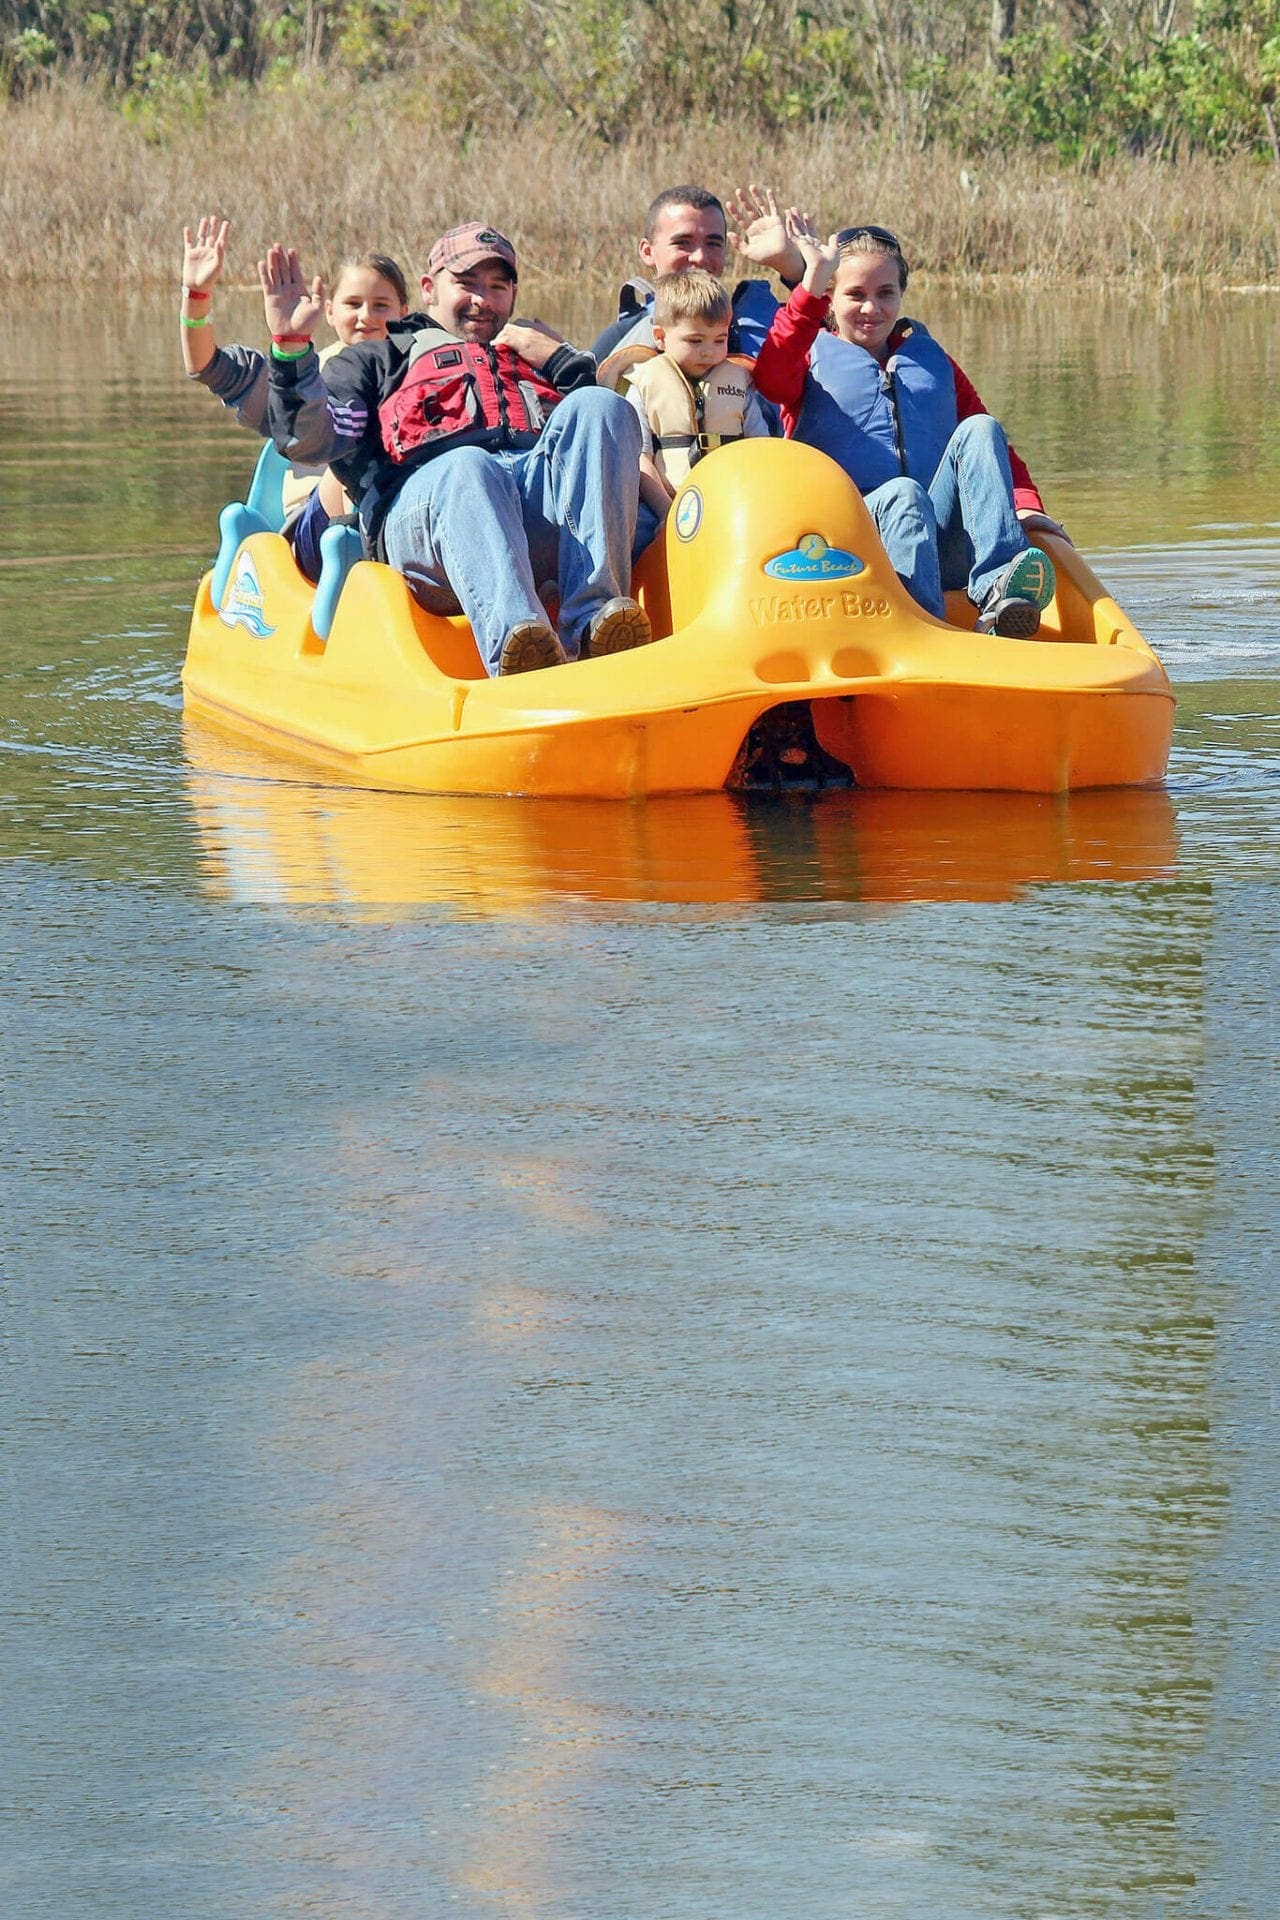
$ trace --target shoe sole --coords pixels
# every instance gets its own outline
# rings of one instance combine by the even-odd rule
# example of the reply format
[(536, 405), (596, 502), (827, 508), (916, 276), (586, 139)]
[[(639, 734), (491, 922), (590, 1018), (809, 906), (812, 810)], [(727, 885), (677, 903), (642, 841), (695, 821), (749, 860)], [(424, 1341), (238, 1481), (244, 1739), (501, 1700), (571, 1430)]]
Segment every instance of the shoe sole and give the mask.
[(540, 670), (564, 663), (566, 657), (557, 636), (548, 628), (532, 623), (512, 629), (502, 647), (498, 671), (501, 676)]
[(603, 612), (583, 649), (582, 658), (594, 658), (631, 650), (650, 643), (653, 637), (647, 613), (633, 603), (629, 603), (612, 610)]
[(1054, 593), (1056, 580), (1052, 562), (1042, 550), (1031, 546), (1016, 558), (1002, 584), (1002, 601), (1013, 600), (1026, 602), (1033, 605), (1038, 611), (1047, 606)]
[(984, 619), (980, 630), (1004, 637), (1027, 639), (1034, 637), (1038, 633), (1041, 623), (1041, 609), (1032, 601), (1018, 598), (1001, 600), (991, 614)]
[(1041, 611), (1050, 601), (1055, 590), (1056, 578), (1051, 558), (1038, 548), (1030, 547), (1022, 552), (1011, 564), (1000, 582), (1001, 596), (995, 604), (982, 612), (977, 625), (977, 631), (1006, 637), (1026, 639), (1034, 637), (1039, 631)]

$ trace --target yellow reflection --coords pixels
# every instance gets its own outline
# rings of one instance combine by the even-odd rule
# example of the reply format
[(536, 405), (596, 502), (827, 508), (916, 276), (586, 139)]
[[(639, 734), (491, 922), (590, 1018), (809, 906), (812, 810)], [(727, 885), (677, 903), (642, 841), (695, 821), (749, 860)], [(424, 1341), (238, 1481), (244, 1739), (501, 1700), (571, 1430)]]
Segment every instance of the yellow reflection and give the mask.
[(621, 1517), (591, 1506), (545, 1504), (531, 1509), (527, 1517), (536, 1534), (520, 1564), (510, 1570), (496, 1596), (495, 1612), (503, 1625), (473, 1681), (476, 1692), (507, 1718), (516, 1737), (505, 1762), (480, 1792), (480, 1814), (456, 1869), (458, 1885), (503, 1902), (503, 1911), (513, 1916), (544, 1916), (554, 1911), (561, 1885), (559, 1854), (576, 1823), (574, 1796), (606, 1750), (625, 1738), (606, 1704), (587, 1698), (578, 1675), (583, 1650), (598, 1630), (599, 1605), (614, 1588), (627, 1546)]
[(1170, 877), (1176, 870), (1178, 844), (1174, 808), (1165, 790), (1129, 788), (1053, 796), (988, 792), (920, 792), (868, 791), (852, 796), (860, 898), (877, 901), (947, 899), (1004, 901), (1032, 884), (1151, 880)]
[(512, 1198), (522, 1201), (532, 1216), (545, 1223), (594, 1231), (602, 1230), (606, 1224), (605, 1216), (587, 1203), (581, 1193), (567, 1190), (564, 1165), (559, 1161), (545, 1156), (525, 1155), (498, 1171), (497, 1180)]
[(1165, 878), (1176, 869), (1177, 840), (1173, 807), (1163, 789), (1124, 789), (1051, 796), (1001, 793), (870, 791), (788, 800), (709, 794), (625, 802), (400, 795), (326, 784), (300, 765), (296, 780), (281, 776), (281, 763), (186, 721), (189, 795), (203, 845), (205, 885), (216, 897), (385, 919), (430, 904), (464, 915), (507, 917), (562, 913), (567, 903), (743, 904), (794, 901), (898, 903), (916, 900), (1006, 900), (1033, 884)]

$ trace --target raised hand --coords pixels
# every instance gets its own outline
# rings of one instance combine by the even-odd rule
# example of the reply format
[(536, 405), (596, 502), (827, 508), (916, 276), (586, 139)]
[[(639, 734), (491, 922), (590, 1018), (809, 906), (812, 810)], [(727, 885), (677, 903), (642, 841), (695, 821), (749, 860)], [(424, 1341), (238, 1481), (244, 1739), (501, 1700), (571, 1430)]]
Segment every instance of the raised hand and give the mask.
[(825, 243), (819, 238), (813, 216), (795, 208), (788, 208), (785, 217), (786, 230), (790, 240), (802, 258), (804, 265), (803, 281), (806, 288), (815, 295), (825, 292), (833, 276), (839, 260), (839, 246), (836, 234), (832, 234)]
[(184, 251), (182, 285), (193, 292), (206, 291), (216, 283), (222, 271), (230, 222), (215, 216), (202, 216), (194, 232), (188, 225), (183, 228)]
[(323, 312), (325, 293), (323, 279), (318, 275), (308, 283), (304, 276), (296, 249), (274, 244), (268, 249), (266, 259), (258, 261), (258, 274), (263, 293), (266, 319), (272, 335), (287, 335), (310, 339)]
[(790, 281), (798, 280), (803, 272), (803, 261), (787, 233), (785, 213), (779, 206), (772, 190), (753, 184), (736, 190), (728, 203), (727, 212), (732, 225), (728, 234), (730, 242), (742, 256), (754, 264), (773, 269)]

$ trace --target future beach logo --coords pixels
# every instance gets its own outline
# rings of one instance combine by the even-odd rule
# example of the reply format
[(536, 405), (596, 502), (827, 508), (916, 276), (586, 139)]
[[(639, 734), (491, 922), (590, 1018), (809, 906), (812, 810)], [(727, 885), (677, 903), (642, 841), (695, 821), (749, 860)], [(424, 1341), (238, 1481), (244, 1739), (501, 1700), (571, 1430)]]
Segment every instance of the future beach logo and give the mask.
[(850, 577), (865, 570), (865, 563), (857, 556), (845, 550), (830, 546), (821, 534), (811, 533), (802, 536), (795, 548), (778, 555), (764, 564), (764, 572), (774, 578), (791, 581), (816, 581)]
[(245, 551), (237, 560), (233, 578), (223, 597), (218, 618), (229, 627), (242, 626), (256, 638), (265, 639), (274, 633), (275, 628), (266, 624), (264, 618), (264, 596), (251, 556)]

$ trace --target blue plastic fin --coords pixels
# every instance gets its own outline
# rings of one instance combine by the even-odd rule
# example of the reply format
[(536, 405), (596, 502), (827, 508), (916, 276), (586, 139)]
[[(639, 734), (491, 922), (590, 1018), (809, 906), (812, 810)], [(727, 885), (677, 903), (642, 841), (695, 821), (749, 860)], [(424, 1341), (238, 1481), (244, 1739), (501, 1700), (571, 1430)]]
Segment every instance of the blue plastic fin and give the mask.
[(277, 532), (282, 530), (284, 522), (283, 489), (285, 479), (290, 470), (289, 463), (269, 439), (264, 445), (257, 461), (246, 504), (266, 522), (267, 530)]
[(314, 631), (319, 638), (328, 640), (342, 590), (350, 569), (364, 556), (359, 531), (351, 525), (331, 524), (320, 537), (321, 568), (314, 599), (311, 622)]
[(252, 534), (273, 531), (262, 514), (243, 503), (232, 503), (225, 507), (219, 517), (220, 543), (213, 570), (211, 593), (214, 606), (220, 609), (236, 556), (242, 543)]

